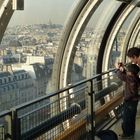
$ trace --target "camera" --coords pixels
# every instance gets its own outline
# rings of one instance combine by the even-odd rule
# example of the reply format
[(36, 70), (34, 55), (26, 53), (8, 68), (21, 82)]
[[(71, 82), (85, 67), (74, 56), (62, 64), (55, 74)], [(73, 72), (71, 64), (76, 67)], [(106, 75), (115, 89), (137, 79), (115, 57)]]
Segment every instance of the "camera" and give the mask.
[(124, 65), (122, 64), (124, 63), (120, 62), (118, 64), (120, 67)]

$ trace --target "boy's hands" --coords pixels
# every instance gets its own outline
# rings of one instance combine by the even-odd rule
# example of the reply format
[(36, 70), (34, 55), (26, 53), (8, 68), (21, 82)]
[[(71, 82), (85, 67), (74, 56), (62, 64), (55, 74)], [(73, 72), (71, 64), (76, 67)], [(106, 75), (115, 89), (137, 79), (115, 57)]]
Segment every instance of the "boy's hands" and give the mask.
[(118, 69), (123, 72), (124, 70), (124, 66), (122, 62), (117, 63), (115, 65), (116, 69)]

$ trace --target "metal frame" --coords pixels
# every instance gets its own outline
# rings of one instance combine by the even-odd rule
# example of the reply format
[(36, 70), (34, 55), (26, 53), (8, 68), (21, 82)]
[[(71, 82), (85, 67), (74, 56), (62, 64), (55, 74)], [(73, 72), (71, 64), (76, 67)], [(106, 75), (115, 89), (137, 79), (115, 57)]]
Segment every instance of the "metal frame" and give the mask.
[(102, 70), (104, 71), (108, 69), (109, 67), (109, 62), (110, 54), (112, 49), (113, 43), (117, 34), (119, 31), (119, 30), (124, 22), (132, 11), (136, 8), (134, 7), (138, 7), (137, 6), (139, 2), (140, 1), (133, 1), (128, 5), (127, 6), (127, 7), (122, 11), (120, 16), (119, 17), (116, 21), (109, 35), (109, 37), (107, 43), (105, 47), (106, 47), (106, 49), (104, 53), (104, 58), (105, 62), (104, 60), (102, 64), (103, 65)]
[[(127, 49), (133, 47), (134, 46), (133, 43), (134, 45), (134, 40), (135, 40), (138, 33), (138, 30), (140, 29), (138, 29), (140, 25), (140, 18), (139, 20), (140, 16), (139, 12), (140, 12), (140, 11), (137, 11), (139, 13), (134, 17), (133, 18), (131, 21), (130, 26), (129, 26), (127, 31), (126, 34), (125, 41), (123, 45), (123, 52), (125, 53)], [(125, 55), (123, 56), (122, 54), (122, 59), (125, 63), (126, 61), (126, 56)]]
[[(83, 137), (83, 133), (87, 134), (90, 132), (92, 132), (91, 138), (94, 139), (95, 133), (98, 128), (95, 124), (97, 124), (104, 119), (102, 116), (105, 116), (116, 107), (119, 106), (122, 101), (122, 85), (120, 81), (115, 81), (112, 79), (112, 75), (115, 79), (116, 75), (113, 73), (115, 69), (110, 70), (105, 72), (101, 74), (96, 75), (93, 77), (64, 88), (60, 90), (49, 95), (44, 95), (44, 96), (24, 104), (11, 108), (10, 111), (2, 112), (0, 115), (0, 119), (5, 117), (6, 121), (3, 120), (1, 123), (4, 129), (9, 131), (5, 131), (5, 135), (6, 139), (18, 140), (21, 139), (31, 139), (38, 138), (47, 139), (52, 138), (54, 139), (58, 137), (65, 137), (70, 136), (75, 138), (75, 135)], [(50, 99), (61, 94), (66, 91), (73, 89), (81, 88), (82, 84), (87, 85), (82, 90), (83, 99), (81, 96), (81, 92), (74, 91), (75, 96), (74, 99), (71, 99), (71, 106), (61, 112), (56, 112), (56, 114), (52, 116), (48, 111), (46, 115), (46, 109), (52, 109), (54, 103), (59, 102), (61, 99), (53, 101)], [(100, 91), (93, 88), (99, 84), (96, 79), (101, 76), (110, 75), (107, 73), (111, 73), (110, 77), (113, 81), (110, 81), (110, 86)], [(96, 111), (95, 106), (98, 101), (106, 96), (112, 93), (112, 100), (99, 107)], [(57, 126), (61, 125), (63, 123), (65, 124), (65, 128), (64, 130)], [(71, 120), (71, 124), (68, 127), (66, 126), (67, 120)], [(86, 98), (90, 98), (90, 102), (88, 104)], [(115, 118), (117, 122), (118, 117), (114, 115), (114, 120)], [(106, 83), (104, 78), (101, 82)], [(89, 127), (88, 131), (86, 130), (87, 126)], [(109, 120), (113, 118), (108, 117)], [(84, 132), (82, 131), (84, 127)]]
[(12, 15), (14, 11), (12, 8), (12, 0), (5, 0), (1, 3), (0, 4), (1, 4), (0, 7), (1, 7), (0, 10), (0, 43), (1, 41), (3, 36), (9, 22)]
[[(73, 11), (65, 27), (62, 38), (60, 42), (58, 52), (55, 61), (53, 71), (53, 90), (57, 90), (67, 86), (69, 84), (70, 80), (69, 71), (71, 71), (72, 63), (73, 65), (73, 60), (75, 55), (76, 49), (75, 47), (79, 40), (88, 22), (98, 7), (102, 2), (102, 0), (92, 0), (86, 1), (88, 0), (82, 0), (84, 1), (79, 0), (79, 1)], [(114, 39), (120, 28), (129, 15), (135, 8), (139, 3), (139, 1), (138, 0), (136, 1), (132, 1), (130, 4), (124, 3), (121, 5), (111, 20), (107, 28), (100, 46), (99, 55), (97, 63), (97, 73), (101, 73), (102, 71), (106, 71), (108, 68), (109, 59), (112, 46)], [(12, 15), (14, 11), (13, 12), (12, 5), (12, 0), (6, 0), (1, 4), (0, 19), (0, 41), (1, 41), (7, 26)], [(62, 111), (67, 108), (67, 101), (64, 107), (60, 106), (58, 102), (57, 104), (59, 105), (55, 108), (55, 110)], [(61, 98), (69, 93), (67, 92), (63, 92), (65, 93), (61, 94)], [(103, 56), (107, 57), (105, 58), (101, 57)], [(55, 97), (58, 98), (59, 100), (59, 97)], [(66, 100), (65, 97), (64, 100)]]
[[(56, 88), (61, 88), (66, 86), (69, 82), (68, 79), (71, 77), (67, 75), (71, 69), (71, 68), (75, 54), (76, 51), (75, 44), (77, 44), (82, 33), (90, 18), (94, 12), (98, 7), (102, 0), (93, 0), (89, 1), (83, 1), (86, 3), (82, 3), (80, 0), (79, 3), (75, 8), (68, 21), (65, 29), (63, 34), (62, 39), (59, 46), (59, 50), (62, 52), (58, 52), (58, 54), (56, 58), (56, 65), (54, 65), (54, 72), (53, 72), (55, 79), (57, 78), (59, 82), (59, 86), (57, 82), (56, 84)], [(73, 16), (74, 18), (76, 20), (73, 20)], [(78, 12), (77, 10), (78, 8)], [(66, 40), (63, 40), (64, 39)], [(57, 77), (58, 76), (60, 77)]]
[(140, 31), (140, 10), (139, 12), (139, 17), (136, 25), (131, 35), (131, 37), (129, 41), (129, 45), (127, 46), (131, 47), (134, 47), (135, 45), (135, 43)]

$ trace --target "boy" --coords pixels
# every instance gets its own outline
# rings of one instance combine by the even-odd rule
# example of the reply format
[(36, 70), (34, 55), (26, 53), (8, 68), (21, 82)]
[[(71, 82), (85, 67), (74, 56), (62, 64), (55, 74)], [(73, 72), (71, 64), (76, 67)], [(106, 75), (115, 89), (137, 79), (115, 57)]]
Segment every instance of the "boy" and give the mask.
[(134, 48), (130, 48), (127, 53), (128, 58), (130, 59), (132, 63), (137, 64), (140, 68), (140, 48), (136, 47), (132, 47)]
[(116, 72), (118, 76), (121, 80), (125, 82), (124, 100), (123, 105), (122, 122), (122, 129), (123, 133), (120, 135), (119, 136), (123, 139), (129, 139), (134, 138), (135, 130), (135, 125), (137, 109), (138, 101), (138, 90), (140, 83), (140, 78), (138, 77), (138, 73), (140, 69), (139, 68), (136, 64), (128, 64), (125, 69), (123, 65), (119, 63), (120, 64), (116, 64)]

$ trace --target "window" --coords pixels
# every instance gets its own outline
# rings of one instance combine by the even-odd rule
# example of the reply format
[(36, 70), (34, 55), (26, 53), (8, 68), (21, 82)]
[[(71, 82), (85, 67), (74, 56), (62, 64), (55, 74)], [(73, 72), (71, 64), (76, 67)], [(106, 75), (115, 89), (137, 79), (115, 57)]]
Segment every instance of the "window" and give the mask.
[(17, 76), (14, 76), (14, 81), (17, 80)]
[(2, 84), (2, 79), (0, 79), (0, 84)]
[(8, 77), (8, 81), (11, 82), (11, 77)]
[(4, 79), (4, 83), (7, 83), (7, 79), (5, 77)]

